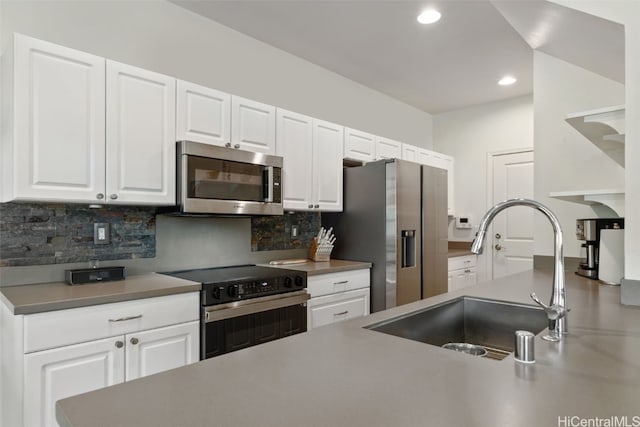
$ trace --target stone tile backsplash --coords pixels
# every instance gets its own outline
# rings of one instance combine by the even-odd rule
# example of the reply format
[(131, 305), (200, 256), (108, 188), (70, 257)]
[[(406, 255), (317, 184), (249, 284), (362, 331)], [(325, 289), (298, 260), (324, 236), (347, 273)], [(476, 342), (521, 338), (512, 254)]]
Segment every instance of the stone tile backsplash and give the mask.
[[(85, 205), (24, 203), (1, 203), (0, 208), (0, 267), (56, 264), (88, 261), (93, 260), (112, 260), (154, 257), (156, 252), (156, 232), (155, 207), (133, 207), (117, 206), (92, 209)], [(96, 245), (93, 240), (93, 223), (110, 223), (110, 244)]]
[[(0, 267), (59, 264), (100, 260), (117, 260), (141, 258), (152, 258), (156, 256), (156, 209), (152, 207), (106, 206), (100, 209), (91, 209), (85, 205), (38, 203), (0, 203)], [(320, 214), (315, 212), (296, 212), (277, 216), (251, 217), (251, 251), (264, 251), (309, 248), (321, 225)], [(93, 241), (93, 223), (109, 223), (111, 243), (97, 246)], [(298, 226), (298, 235), (295, 239), (291, 237), (291, 226)], [(220, 251), (226, 250), (221, 246)]]
[[(285, 212), (283, 216), (251, 217), (251, 245), (252, 251), (259, 251), (310, 248), (313, 238), (318, 232), (321, 226), (321, 217), (319, 212), (297, 212), (289, 213)], [(292, 226), (298, 226), (298, 238), (291, 238), (291, 230)]]

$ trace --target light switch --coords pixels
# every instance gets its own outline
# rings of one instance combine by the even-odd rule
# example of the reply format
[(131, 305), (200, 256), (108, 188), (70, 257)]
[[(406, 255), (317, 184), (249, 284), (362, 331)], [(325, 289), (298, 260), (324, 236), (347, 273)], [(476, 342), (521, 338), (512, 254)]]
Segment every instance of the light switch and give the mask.
[(291, 238), (293, 239), (298, 238), (299, 230), (298, 225), (292, 225), (291, 228)]
[(110, 244), (110, 223), (94, 223), (94, 244)]

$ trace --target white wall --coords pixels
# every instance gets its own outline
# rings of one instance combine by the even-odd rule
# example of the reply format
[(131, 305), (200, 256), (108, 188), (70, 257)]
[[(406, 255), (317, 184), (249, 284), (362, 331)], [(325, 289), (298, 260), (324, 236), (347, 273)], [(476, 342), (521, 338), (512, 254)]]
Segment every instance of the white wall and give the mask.
[[(490, 153), (494, 153), (533, 147), (533, 97), (529, 95), (467, 108), (435, 115), (433, 120), (434, 142), (434, 150), (454, 156), (455, 160), (455, 197), (456, 215), (469, 215), (474, 227), (469, 230), (456, 230), (454, 221), (449, 222), (449, 239), (456, 241), (472, 241), (480, 219), (490, 206), (487, 206), (487, 159)], [(480, 256), (478, 273), (480, 281), (487, 279), (486, 254)]]
[[(534, 51), (534, 58), (534, 193), (535, 199), (548, 206), (560, 219), (565, 239), (564, 255), (570, 257), (580, 257), (580, 243), (575, 236), (575, 220), (579, 218), (608, 217), (618, 217), (613, 211), (605, 207), (594, 207), (555, 199), (548, 196), (550, 192), (595, 189), (624, 188), (625, 177), (624, 169), (612, 160), (564, 120), (567, 114), (621, 104), (625, 103), (624, 85), (538, 51)], [(553, 255), (553, 233), (549, 223), (544, 217), (536, 215), (534, 255)]]
[(290, 54), (275, 48), (165, 1), (56, 1), (2, 1), (0, 28), (2, 40), (7, 43), (12, 32), (20, 32), (28, 35), (197, 83), (231, 93), (425, 148), (431, 148), (431, 115)]

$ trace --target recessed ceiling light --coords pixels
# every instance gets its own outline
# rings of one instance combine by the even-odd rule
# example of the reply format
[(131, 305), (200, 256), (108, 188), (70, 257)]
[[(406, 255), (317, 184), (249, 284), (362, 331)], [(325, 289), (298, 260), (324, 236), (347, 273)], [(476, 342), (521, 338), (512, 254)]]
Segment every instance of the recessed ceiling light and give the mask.
[(441, 14), (437, 11), (433, 9), (429, 9), (424, 11), (417, 17), (417, 21), (422, 24), (431, 24), (436, 22), (441, 19)]
[(505, 76), (499, 80), (498, 83), (499, 85), (506, 86), (514, 84), (517, 80), (517, 79), (512, 76)]

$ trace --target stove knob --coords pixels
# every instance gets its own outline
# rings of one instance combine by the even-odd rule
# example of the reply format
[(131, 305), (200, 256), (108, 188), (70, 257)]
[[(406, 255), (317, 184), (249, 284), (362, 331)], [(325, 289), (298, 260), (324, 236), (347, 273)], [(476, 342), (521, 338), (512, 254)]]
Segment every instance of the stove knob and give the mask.
[(238, 285), (229, 285), (227, 288), (227, 292), (228, 296), (234, 298), (238, 296)]
[(287, 288), (291, 288), (293, 284), (293, 281), (291, 277), (287, 276), (284, 279), (284, 286)]
[(212, 291), (212, 296), (213, 298), (218, 300), (221, 299), (221, 291), (219, 287), (214, 287)]
[(299, 287), (303, 286), (304, 284), (304, 280), (302, 276), (296, 276), (295, 279), (295, 285)]

